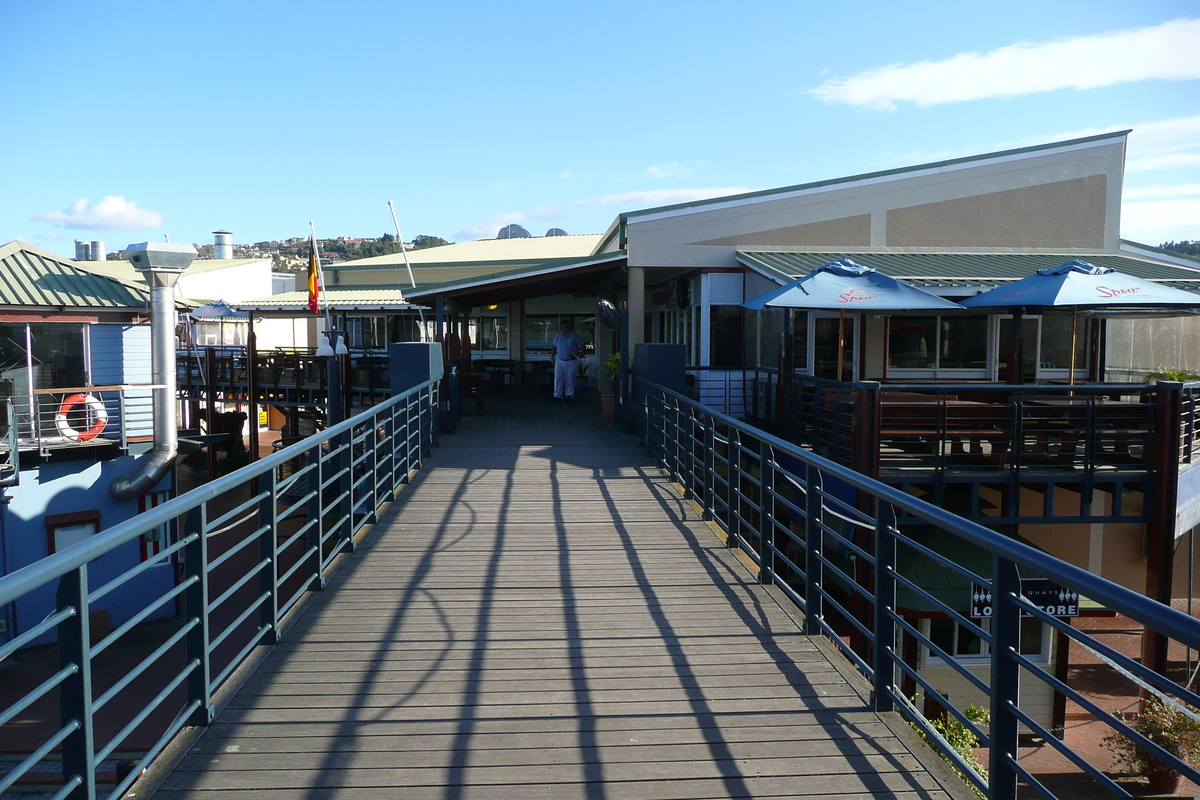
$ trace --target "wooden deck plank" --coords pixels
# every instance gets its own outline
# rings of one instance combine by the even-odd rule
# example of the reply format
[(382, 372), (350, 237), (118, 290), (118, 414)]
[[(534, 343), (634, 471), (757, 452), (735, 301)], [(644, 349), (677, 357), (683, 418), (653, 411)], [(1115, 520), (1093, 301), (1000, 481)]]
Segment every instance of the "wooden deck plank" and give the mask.
[(947, 798), (942, 776), (928, 772), (893, 725), (865, 708), (864, 687), (810, 639), (653, 469), (629, 438), (572, 424), (573, 411), (536, 421), (480, 418), (449, 438), (376, 525), (373, 532), (159, 789), (159, 797), (219, 800), (261, 791), (274, 798), (560, 798), (667, 800), (744, 797)]

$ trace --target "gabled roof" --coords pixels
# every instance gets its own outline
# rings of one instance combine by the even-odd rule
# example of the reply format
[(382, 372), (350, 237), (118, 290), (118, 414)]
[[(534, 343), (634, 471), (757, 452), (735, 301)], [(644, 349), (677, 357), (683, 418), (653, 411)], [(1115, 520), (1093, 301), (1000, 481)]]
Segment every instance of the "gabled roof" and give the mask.
[[(408, 251), (409, 262), (414, 266), (496, 264), (549, 259), (576, 258), (589, 255), (599, 242), (600, 236), (596, 234), (508, 239), (487, 239)], [(326, 271), (344, 271), (364, 269), (404, 269), (403, 254), (394, 254), (336, 263), (325, 267)]]
[(782, 285), (838, 258), (845, 257), (916, 286), (929, 287), (986, 289), (1029, 276), (1038, 270), (1057, 266), (1073, 258), (1180, 289), (1200, 290), (1200, 270), (1131, 256), (1010, 253), (882, 253), (876, 252), (834, 253), (751, 251), (737, 251), (737, 261)]
[[(0, 306), (10, 309), (81, 310), (130, 310), (143, 311), (149, 307), (149, 295), (145, 286), (80, 269), (77, 263), (24, 243), (14, 242), (0, 246)], [(177, 302), (178, 307), (190, 308), (192, 304)]]

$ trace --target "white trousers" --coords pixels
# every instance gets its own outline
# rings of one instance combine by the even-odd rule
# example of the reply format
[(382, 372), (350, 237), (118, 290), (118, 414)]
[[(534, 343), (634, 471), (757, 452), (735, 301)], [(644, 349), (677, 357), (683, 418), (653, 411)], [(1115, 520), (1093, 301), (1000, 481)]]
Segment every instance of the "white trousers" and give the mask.
[(567, 361), (558, 358), (555, 362), (554, 374), (554, 397), (560, 399), (567, 397), (573, 397), (575, 388), (574, 378), (577, 368), (578, 360)]

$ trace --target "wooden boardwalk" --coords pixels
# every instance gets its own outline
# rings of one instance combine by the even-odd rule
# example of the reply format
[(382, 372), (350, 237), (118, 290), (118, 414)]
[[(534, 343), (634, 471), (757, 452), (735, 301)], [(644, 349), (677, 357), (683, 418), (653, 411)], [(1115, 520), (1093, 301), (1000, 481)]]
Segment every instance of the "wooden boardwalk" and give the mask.
[(837, 657), (798, 632), (797, 625), (650, 465), (632, 437), (593, 426), (475, 429), (446, 437), (425, 469), (157, 792), (156, 798), (267, 798), (316, 800), (531, 798), (635, 800), (753, 797), (948, 797), (946, 775), (895, 720), (866, 711), (865, 686)]

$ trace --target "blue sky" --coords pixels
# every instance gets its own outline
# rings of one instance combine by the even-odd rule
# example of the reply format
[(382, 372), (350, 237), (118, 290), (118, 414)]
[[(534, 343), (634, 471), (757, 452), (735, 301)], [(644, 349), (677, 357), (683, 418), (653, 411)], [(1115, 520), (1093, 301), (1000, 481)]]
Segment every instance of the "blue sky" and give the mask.
[(622, 211), (751, 189), (764, 189), (1131, 127), (1122, 224), (1124, 237), (1153, 244), (1169, 239), (1200, 239), (1200, 2), (797, 2), (413, 3), (211, 2), (36, 3), (1, 0), (0, 96), (5, 118), (0, 128), (0, 243), (19, 238), (63, 255), (73, 255), (72, 239), (103, 239), (111, 250), (168, 234), (177, 242), (211, 243), (211, 230), (230, 229), (237, 243), (305, 235), (312, 219), (319, 236), (375, 236), (392, 229), (386, 203), (393, 199), (405, 238), (425, 233), (460, 240), (489, 237), (514, 220), (540, 235), (553, 226), (575, 233), (599, 233)]

